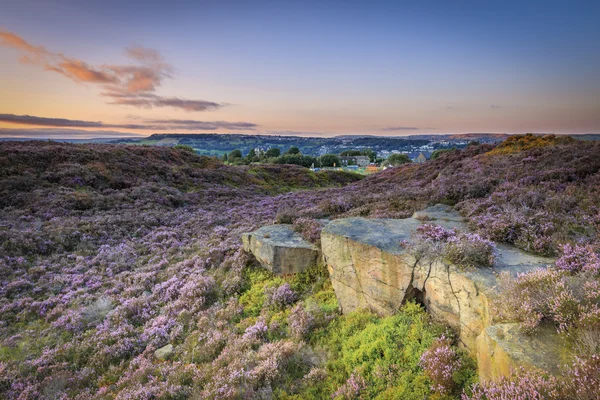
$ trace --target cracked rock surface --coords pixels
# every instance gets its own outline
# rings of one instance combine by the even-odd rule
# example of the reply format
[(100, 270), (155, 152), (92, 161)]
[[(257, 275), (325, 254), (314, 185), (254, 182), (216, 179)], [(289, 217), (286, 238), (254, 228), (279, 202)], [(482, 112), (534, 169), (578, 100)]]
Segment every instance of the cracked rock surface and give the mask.
[(388, 219), (347, 218), (332, 221), (322, 230), (321, 247), (339, 303), (344, 313), (365, 307), (370, 308), (383, 315), (389, 315), (399, 308), (404, 301), (413, 298), (422, 303), (435, 318), (449, 324), (457, 333), (462, 345), (477, 356), (477, 338), (491, 323), (489, 307), (496, 289), (496, 277), (499, 272), (507, 271), (513, 274), (530, 271), (553, 263), (552, 259), (532, 255), (510, 246), (497, 245), (497, 259), (493, 268), (476, 268), (464, 270), (440, 261), (428, 262), (418, 261), (406, 251), (401, 242), (410, 240), (411, 234), (420, 224), (429, 223), (466, 231), (467, 227), (460, 215), (447, 206), (437, 205), (416, 213), (412, 218), (398, 220)]

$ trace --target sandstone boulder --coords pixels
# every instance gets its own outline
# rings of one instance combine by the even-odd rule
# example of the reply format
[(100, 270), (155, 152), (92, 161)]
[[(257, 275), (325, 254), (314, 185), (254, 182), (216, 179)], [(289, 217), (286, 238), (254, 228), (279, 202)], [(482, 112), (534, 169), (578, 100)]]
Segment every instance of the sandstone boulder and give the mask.
[(262, 266), (279, 275), (283, 275), (299, 273), (316, 264), (319, 256), (319, 250), (315, 245), (304, 240), (300, 234), (295, 232), (292, 225), (285, 224), (265, 226), (253, 232), (242, 234), (242, 239), (244, 250), (253, 254)]
[(551, 259), (531, 255), (510, 246), (498, 245), (497, 260), (493, 268), (461, 269), (440, 261), (426, 262), (417, 260), (406, 251), (403, 241), (409, 241), (413, 231), (424, 222), (441, 225), (447, 228), (467, 229), (460, 215), (445, 206), (439, 205), (417, 213), (411, 218), (401, 220), (353, 218), (334, 220), (323, 229), (321, 240), (323, 256), (327, 264), (334, 289), (343, 312), (349, 312), (361, 307), (368, 307), (384, 315), (394, 312), (404, 301), (413, 298), (422, 303), (434, 317), (450, 325), (458, 334), (461, 343), (475, 355), (477, 354), (477, 337), (492, 324), (489, 307), (496, 290), (496, 275), (504, 270), (514, 274), (533, 270), (551, 263)]
[(510, 371), (520, 367), (529, 368), (533, 367), (547, 372), (554, 375), (559, 375), (561, 366), (571, 362), (569, 353), (564, 343), (556, 333), (555, 327), (545, 326), (539, 328), (533, 335), (526, 335), (521, 330), (519, 324), (513, 323), (494, 325), (486, 328), (477, 339), (477, 357), (480, 380), (494, 380), (500, 377), (509, 375)]

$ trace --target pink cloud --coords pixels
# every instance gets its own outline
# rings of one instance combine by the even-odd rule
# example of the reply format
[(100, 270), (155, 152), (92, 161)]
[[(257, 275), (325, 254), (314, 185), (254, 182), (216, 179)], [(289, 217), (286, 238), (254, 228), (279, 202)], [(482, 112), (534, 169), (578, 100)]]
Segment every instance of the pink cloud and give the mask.
[(86, 83), (100, 85), (104, 90), (101, 95), (109, 98), (108, 104), (114, 104), (148, 108), (161, 107), (170, 107), (192, 112), (214, 110), (225, 105), (220, 103), (202, 100), (181, 99), (176, 97), (165, 97), (155, 93), (165, 79), (172, 77), (174, 69), (156, 50), (140, 47), (129, 47), (125, 51), (135, 64), (127, 65), (110, 65), (94, 66), (82, 60), (66, 56), (61, 53), (50, 52), (45, 47), (33, 45), (14, 33), (0, 30), (0, 45), (16, 49), (24, 54), (18, 59), (21, 63), (40, 65), (47, 71), (58, 73), (78, 83)]

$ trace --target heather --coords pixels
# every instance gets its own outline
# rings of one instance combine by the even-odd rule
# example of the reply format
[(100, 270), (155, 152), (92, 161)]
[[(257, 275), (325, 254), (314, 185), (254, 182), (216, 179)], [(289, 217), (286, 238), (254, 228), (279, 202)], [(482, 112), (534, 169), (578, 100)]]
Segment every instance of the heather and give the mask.
[(549, 376), (538, 371), (529, 371), (522, 368), (512, 371), (510, 376), (501, 378), (497, 381), (475, 384), (472, 388), (472, 394), (462, 394), (462, 400), (502, 400), (506, 399), (523, 400), (594, 400), (598, 398), (598, 388), (600, 384), (600, 357), (597, 353), (585, 359), (576, 358), (572, 365), (564, 366), (562, 375), (558, 377)]
[[(426, 206), (441, 202), (457, 206), (475, 232), (469, 234), (425, 228), (418, 233), (425, 245), (448, 248), (445, 258), (468, 267), (490, 265), (493, 261), (492, 238), (537, 253), (558, 256), (555, 267), (505, 282), (506, 302), (498, 318), (523, 322), (534, 331), (540, 323), (552, 323), (578, 351), (579, 361), (573, 365), (587, 383), (597, 374), (598, 286), (598, 246), (600, 145), (592, 142), (562, 141), (500, 154), (492, 153), (493, 146), (485, 145), (444, 153), (424, 165), (402, 165), (362, 179), (349, 173), (315, 172), (297, 166), (281, 165), (228, 166), (213, 158), (196, 156), (186, 149), (134, 146), (57, 144), (48, 142), (0, 143), (0, 397), (25, 399), (48, 398), (174, 399), (179, 398), (368, 398), (455, 397), (473, 382), (473, 362), (458, 350), (448, 329), (431, 321), (418, 305), (408, 304), (394, 316), (382, 318), (366, 310), (341, 316), (324, 266), (290, 277), (274, 277), (241, 250), (240, 234), (274, 222), (290, 223), (309, 240), (319, 242), (321, 220), (350, 216), (403, 218)], [(154, 351), (171, 343), (175, 349), (163, 359), (155, 358)]]
[(431, 261), (438, 259), (462, 268), (489, 267), (493, 265), (495, 257), (495, 246), (493, 242), (475, 233), (470, 233), (460, 232), (454, 229), (447, 229), (438, 225), (424, 224), (418, 227), (411, 241), (407, 246), (416, 258)]

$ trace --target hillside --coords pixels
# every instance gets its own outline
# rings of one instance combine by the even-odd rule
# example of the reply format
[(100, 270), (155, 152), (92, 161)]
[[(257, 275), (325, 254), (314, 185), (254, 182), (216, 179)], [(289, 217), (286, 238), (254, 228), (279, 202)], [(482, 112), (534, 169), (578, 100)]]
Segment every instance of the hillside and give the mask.
[[(516, 246), (533, 253), (559, 257), (570, 273), (552, 278), (565, 287), (583, 287), (597, 297), (559, 304), (589, 307), (579, 314), (547, 308), (547, 298), (531, 300), (526, 314), (512, 298), (523, 287), (513, 285), (504, 310), (504, 318), (512, 318), (521, 311), (532, 330), (543, 321), (561, 331), (570, 347), (581, 342), (581, 337), (599, 332), (597, 291), (598, 271), (590, 267), (600, 244), (600, 143), (546, 139), (541, 143), (482, 145), (449, 152), (422, 165), (405, 165), (360, 179), (356, 175), (333, 172), (314, 172), (298, 167), (282, 165), (234, 167), (175, 148), (94, 144), (77, 145), (42, 142), (0, 142), (0, 397), (26, 399), (53, 398), (97, 399), (264, 398), (296, 399), (345, 398), (459, 398), (464, 390), (469, 398), (494, 399), (483, 385), (470, 390), (477, 379), (473, 360), (460, 348), (451, 329), (431, 319), (419, 305), (407, 302), (395, 315), (382, 317), (363, 309), (342, 316), (326, 270), (320, 267), (295, 276), (277, 277), (260, 268), (253, 258), (241, 250), (240, 235), (264, 225), (288, 222), (317, 244), (321, 229), (316, 220), (358, 216), (370, 218), (405, 218), (430, 205), (440, 203), (454, 206), (480, 236)], [(598, 365), (582, 357), (584, 379), (599, 379)], [(454, 366), (448, 382), (434, 373), (446, 364)], [(579, 355), (593, 358), (600, 349), (594, 342)], [(440, 347), (447, 356), (425, 362)], [(524, 383), (536, 388), (535, 377)], [(556, 298), (570, 294), (565, 288)]]

